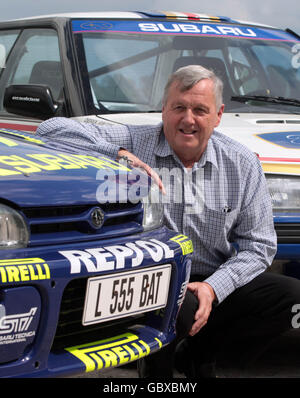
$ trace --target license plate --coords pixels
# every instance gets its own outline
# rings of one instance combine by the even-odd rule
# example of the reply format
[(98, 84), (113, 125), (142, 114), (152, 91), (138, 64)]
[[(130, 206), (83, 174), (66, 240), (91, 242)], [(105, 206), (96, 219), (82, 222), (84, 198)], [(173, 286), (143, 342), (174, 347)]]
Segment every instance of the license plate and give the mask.
[(82, 324), (87, 325), (98, 323), (150, 311), (165, 307), (167, 302), (171, 272), (171, 263), (157, 267), (125, 272), (112, 275), (108, 275), (93, 277), (88, 280), (85, 301)]

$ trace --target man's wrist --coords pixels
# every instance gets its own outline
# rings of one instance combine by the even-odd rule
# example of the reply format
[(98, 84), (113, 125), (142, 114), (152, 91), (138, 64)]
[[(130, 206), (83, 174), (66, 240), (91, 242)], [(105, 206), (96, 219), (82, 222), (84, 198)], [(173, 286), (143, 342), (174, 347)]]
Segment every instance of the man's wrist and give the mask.
[(128, 151), (124, 148), (120, 147), (118, 152), (117, 159), (118, 160), (123, 157), (128, 155)]
[(218, 301), (217, 297), (213, 288), (208, 282), (203, 282), (209, 289), (211, 293), (212, 297), (212, 303), (215, 303), (215, 305)]

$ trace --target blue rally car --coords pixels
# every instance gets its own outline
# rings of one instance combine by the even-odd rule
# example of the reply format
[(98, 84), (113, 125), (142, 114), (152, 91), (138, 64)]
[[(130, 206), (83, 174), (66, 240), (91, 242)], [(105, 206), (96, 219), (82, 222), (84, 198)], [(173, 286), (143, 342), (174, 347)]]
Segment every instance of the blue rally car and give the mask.
[[(126, 200), (138, 177), (127, 166), (105, 157), (97, 157), (42, 141), (33, 135), (14, 130), (1, 129), (0, 134), (0, 256), (0, 377), (37, 377), (66, 376), (121, 365), (145, 356), (159, 349), (173, 339), (176, 315), (183, 298), (190, 268), (191, 241), (187, 237), (173, 232), (162, 226), (162, 212), (159, 204), (150, 202), (146, 196), (134, 201)], [(117, 192), (113, 204), (111, 195), (105, 204), (106, 191)], [(148, 176), (139, 182), (147, 188)], [(104, 183), (105, 190), (100, 191)]]

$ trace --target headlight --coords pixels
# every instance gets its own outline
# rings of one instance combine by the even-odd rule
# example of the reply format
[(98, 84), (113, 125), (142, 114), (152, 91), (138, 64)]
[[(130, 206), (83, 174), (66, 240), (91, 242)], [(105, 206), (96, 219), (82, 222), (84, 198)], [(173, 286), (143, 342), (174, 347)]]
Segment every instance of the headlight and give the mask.
[(143, 199), (144, 210), (143, 225), (145, 231), (157, 228), (161, 226), (163, 222), (163, 206), (162, 202), (160, 198), (160, 194), (158, 186), (154, 183), (152, 183), (148, 196)]
[(267, 181), (272, 201), (274, 211), (279, 211), (283, 212), (290, 211), (300, 211), (300, 181), (299, 177), (285, 176), (267, 176)]
[(29, 234), (27, 226), (22, 216), (18, 212), (11, 208), (5, 205), (0, 204), (0, 249), (11, 249), (25, 247), (27, 246), (29, 239)]

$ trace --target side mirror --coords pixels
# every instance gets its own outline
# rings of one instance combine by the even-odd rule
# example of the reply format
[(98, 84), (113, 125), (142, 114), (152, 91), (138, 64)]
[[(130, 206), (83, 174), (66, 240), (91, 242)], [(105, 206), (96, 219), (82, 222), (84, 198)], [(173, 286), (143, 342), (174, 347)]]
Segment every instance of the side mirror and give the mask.
[(24, 116), (34, 117), (40, 119), (46, 119), (55, 115), (59, 107), (59, 103), (54, 101), (49, 87), (44, 85), (26, 84), (14, 85), (8, 86), (5, 90), (3, 105), (8, 112)]

